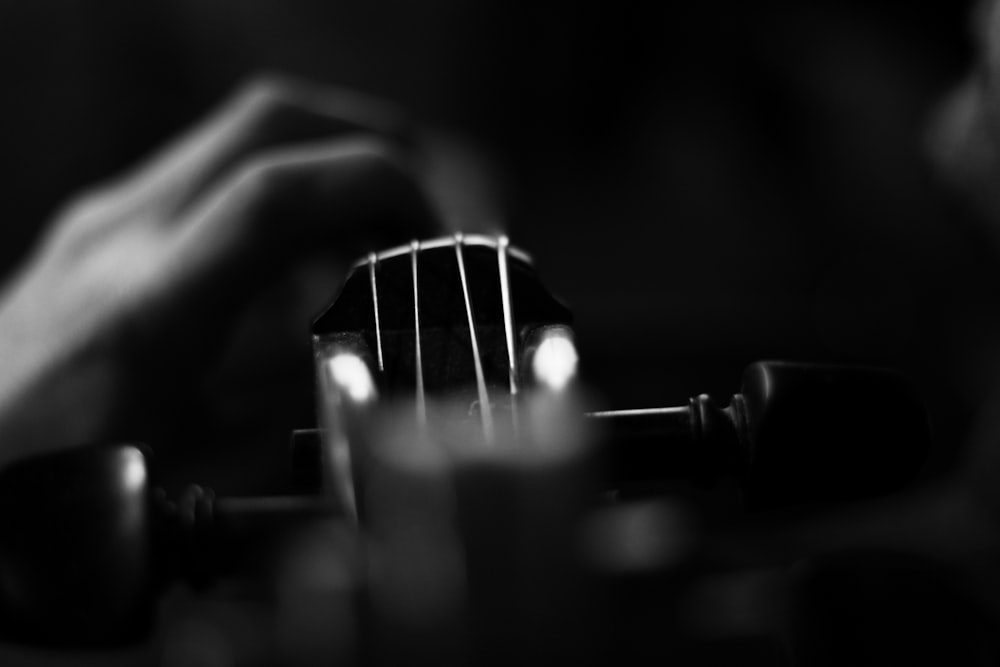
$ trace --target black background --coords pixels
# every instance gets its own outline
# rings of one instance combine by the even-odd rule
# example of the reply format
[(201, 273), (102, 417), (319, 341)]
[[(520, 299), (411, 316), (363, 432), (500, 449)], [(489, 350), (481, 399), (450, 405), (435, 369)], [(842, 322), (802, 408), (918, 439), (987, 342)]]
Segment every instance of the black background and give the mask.
[[(994, 257), (983, 222), (970, 216), (940, 189), (925, 157), (927, 120), (968, 69), (972, 56), (968, 3), (879, 1), (621, 3), (405, 1), (346, 2), (237, 0), (154, 2), (41, 0), (0, 7), (0, 43), (6, 92), (0, 114), (6, 189), (0, 202), (0, 267), (13, 268), (65, 199), (87, 185), (115, 176), (194, 121), (257, 70), (281, 71), (361, 89), (400, 103), (422, 122), (463, 132), (494, 158), (502, 174), (513, 241), (533, 253), (546, 283), (574, 309), (587, 381), (607, 407), (634, 407), (681, 402), (697, 392), (723, 397), (737, 390), (741, 368), (759, 358), (883, 363), (906, 370), (932, 403), (940, 438), (929, 469), (941, 471), (953, 464), (969, 419), (989, 386), (997, 363)], [(231, 379), (194, 389), (171, 406), (168, 433), (149, 436), (168, 460), (184, 460), (243, 489), (266, 484), (254, 461), (278, 461), (288, 427), (312, 419), (307, 321), (280, 334), (300, 341), (289, 356), (253, 360)], [(247, 433), (274, 444), (255, 449), (239, 441)], [(296, 387), (278, 400), (267, 384)], [(160, 354), (184, 354), (165, 342)]]
[[(1000, 370), (1000, 310), (997, 306), (997, 260), (988, 221), (974, 216), (941, 186), (926, 157), (928, 123), (951, 89), (966, 76), (973, 58), (969, 3), (939, 0), (604, 3), (411, 0), (180, 0), (79, 2), (72, 0), (0, 3), (0, 51), (5, 95), (0, 110), (0, 143), (5, 185), (0, 201), (0, 272), (12, 272), (65, 199), (94, 182), (111, 179), (200, 117), (256, 71), (280, 71), (355, 88), (396, 101), (422, 122), (463, 132), (499, 164), (512, 240), (533, 254), (545, 281), (575, 312), (584, 374), (602, 405), (621, 408), (681, 403), (700, 391), (724, 398), (737, 390), (742, 367), (763, 358), (874, 363), (901, 368), (930, 404), (937, 437), (926, 475), (942, 474), (959, 462), (966, 429)], [(307, 319), (286, 322), (270, 315), (301, 277), (262, 296), (227, 359), (199, 385), (165, 403), (158, 423), (139, 434), (155, 446), (168, 487), (193, 480), (213, 483), (221, 493), (276, 490), (285, 469), (288, 430), (312, 422), (312, 380)], [(338, 286), (313, 284), (314, 312)], [(185, 355), (165, 340), (157, 355)]]

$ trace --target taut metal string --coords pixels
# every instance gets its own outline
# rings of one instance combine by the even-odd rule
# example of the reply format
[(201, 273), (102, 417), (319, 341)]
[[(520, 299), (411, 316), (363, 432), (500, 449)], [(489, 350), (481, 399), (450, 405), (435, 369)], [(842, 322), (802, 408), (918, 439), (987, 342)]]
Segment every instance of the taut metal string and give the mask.
[(517, 365), (514, 344), (514, 327), (508, 266), (509, 238), (505, 235), (500, 235), (497, 241), (497, 255), (506, 344), (508, 356), (509, 387), (511, 402), (511, 415), (515, 430), (517, 426), (517, 414), (516, 401), (518, 392), (517, 381)]
[(370, 253), (368, 257), (369, 273), (374, 312), (374, 316), (377, 350), (377, 360), (380, 373), (384, 371), (383, 350), (380, 323), (377, 288), (376, 277), (376, 265), (378, 261), (376, 253)]
[(473, 309), (468, 285), (463, 254), (463, 237), (462, 233), (456, 233), (454, 239), (455, 251), (465, 303), (468, 321), (469, 331), (473, 354), (483, 431), (487, 442), (492, 442), (493, 436), (493, 428), (492, 413), (485, 381), (475, 328)]
[(420, 251), (420, 243), (415, 240), (411, 242), (411, 261), (414, 307), (414, 325), (415, 337), (414, 341), (415, 349), (417, 415), (418, 423), (422, 425), (426, 424), (426, 406), (424, 388), (420, 331), (418, 275), (418, 255)]

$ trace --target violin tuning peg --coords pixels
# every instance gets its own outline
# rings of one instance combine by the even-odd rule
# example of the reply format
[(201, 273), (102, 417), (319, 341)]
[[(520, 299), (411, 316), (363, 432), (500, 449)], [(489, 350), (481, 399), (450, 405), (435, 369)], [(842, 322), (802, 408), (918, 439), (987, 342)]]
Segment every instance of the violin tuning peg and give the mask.
[(154, 511), (146, 457), (138, 446), (125, 444), (77, 449), (42, 455), (13, 464), (0, 473), (0, 565), (5, 583), (0, 593), (0, 634), (8, 640), (52, 646), (112, 646), (140, 639), (151, 625), (157, 583), (154, 553)]
[(780, 362), (755, 363), (746, 369), (740, 394), (746, 421), (746, 433), (750, 470), (745, 486), (748, 508), (753, 511), (799, 504), (840, 502), (870, 498), (898, 490), (918, 474), (929, 449), (930, 431), (927, 410), (901, 374), (889, 369)]
[(724, 409), (706, 395), (695, 396), (687, 406), (589, 413), (588, 418), (607, 434), (606, 459), (621, 486), (671, 480), (685, 480), (708, 484), (727, 476), (740, 479), (746, 510), (754, 511), (873, 498), (897, 490), (914, 478), (927, 455), (930, 437), (927, 411), (900, 374), (886, 369), (770, 361), (753, 364), (746, 369), (741, 390)]

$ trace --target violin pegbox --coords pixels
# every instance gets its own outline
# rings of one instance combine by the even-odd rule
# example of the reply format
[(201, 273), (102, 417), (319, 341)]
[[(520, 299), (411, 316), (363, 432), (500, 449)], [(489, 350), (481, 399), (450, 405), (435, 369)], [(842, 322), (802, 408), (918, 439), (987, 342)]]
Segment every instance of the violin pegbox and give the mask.
[(478, 422), (485, 441), (492, 441), (495, 431), (516, 423), (521, 394), (534, 388), (559, 391), (571, 386), (577, 367), (570, 312), (543, 287), (527, 254), (509, 244), (506, 236), (459, 235), (419, 241), (370, 255), (354, 264), (336, 300), (314, 321), (313, 334), (320, 425), (333, 486), (354, 497), (351, 478), (355, 476), (366, 422), (385, 404), (411, 404), (418, 426), (427, 426), (429, 404), (444, 402), (463, 406), (466, 419)]

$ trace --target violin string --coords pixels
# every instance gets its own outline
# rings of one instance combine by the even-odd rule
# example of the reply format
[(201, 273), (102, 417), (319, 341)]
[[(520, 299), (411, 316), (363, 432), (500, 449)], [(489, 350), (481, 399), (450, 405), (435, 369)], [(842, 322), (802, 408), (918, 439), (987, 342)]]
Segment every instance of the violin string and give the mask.
[(377, 358), (379, 373), (384, 372), (384, 366), (382, 342), (380, 323), (376, 274), (377, 255), (371, 252), (368, 257), (369, 273), (370, 282), (374, 313), (374, 318), (376, 338)]
[(508, 360), (509, 389), (511, 402), (511, 415), (514, 428), (517, 429), (517, 407), (516, 403), (518, 391), (517, 380), (517, 365), (514, 346), (514, 328), (508, 262), (509, 240), (506, 235), (500, 235), (497, 240), (497, 256), (504, 326)]
[(454, 238), (457, 263), (463, 292), (468, 322), (470, 338), (472, 347), (481, 417), (484, 435), (487, 442), (493, 442), (493, 428), (492, 413), (487, 392), (474, 322), (473, 308), (469, 291), (463, 254), (464, 239), (462, 233), (456, 233)]
[(418, 273), (418, 255), (420, 251), (420, 243), (414, 239), (411, 243), (411, 264), (413, 288), (414, 310), (414, 316), (416, 380), (416, 406), (418, 423), (422, 426), (426, 424), (426, 407), (424, 386), (420, 331)]

